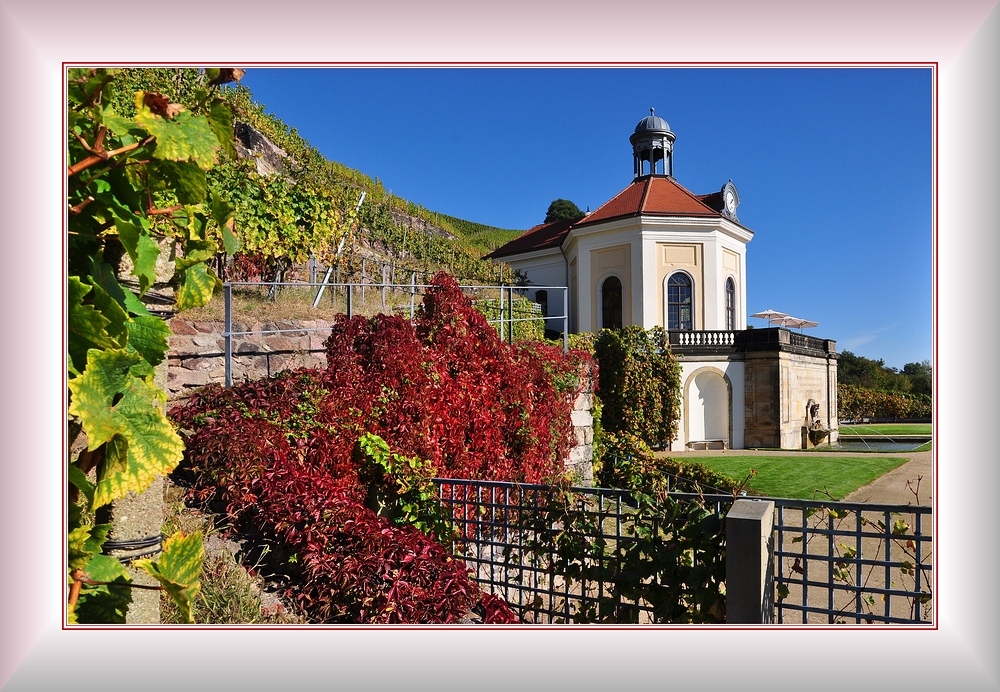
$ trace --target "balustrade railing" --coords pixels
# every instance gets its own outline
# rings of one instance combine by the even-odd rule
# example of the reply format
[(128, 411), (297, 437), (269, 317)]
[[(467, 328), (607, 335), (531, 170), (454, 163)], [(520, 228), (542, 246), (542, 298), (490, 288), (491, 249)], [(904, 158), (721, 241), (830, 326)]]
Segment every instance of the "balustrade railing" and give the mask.
[(737, 332), (730, 330), (702, 330), (698, 331), (669, 331), (669, 343), (673, 346), (719, 346), (723, 347), (735, 345)]

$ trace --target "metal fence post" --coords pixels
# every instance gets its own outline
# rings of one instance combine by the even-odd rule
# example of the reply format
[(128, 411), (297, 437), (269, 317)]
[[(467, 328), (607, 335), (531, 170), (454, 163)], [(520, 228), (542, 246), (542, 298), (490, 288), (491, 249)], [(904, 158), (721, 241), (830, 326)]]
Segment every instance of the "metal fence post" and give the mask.
[(773, 501), (740, 499), (733, 504), (725, 520), (726, 544), (726, 624), (765, 624), (774, 622), (774, 548), (773, 533), (775, 505)]
[(499, 287), (498, 313), (499, 319), (499, 332), (501, 343), (505, 340), (504, 304), (504, 288), (502, 284)]
[(352, 302), (353, 288), (353, 284), (348, 284), (345, 289), (346, 291), (346, 304), (347, 316), (350, 320), (353, 316), (353, 307)]
[(224, 284), (225, 322), (224, 340), (225, 344), (225, 353), (224, 357), (225, 373), (225, 387), (229, 389), (232, 385), (232, 291), (232, 285), (228, 282)]
[(381, 301), (381, 308), (384, 313), (386, 309), (387, 287), (388, 280), (387, 279), (387, 265), (382, 264), (382, 278)]
[(410, 317), (411, 323), (414, 319), (415, 313), (415, 301), (416, 285), (415, 281), (416, 273), (415, 271), (411, 271), (411, 281), (410, 304)]
[(568, 353), (568, 343), (569, 321), (568, 287), (563, 287), (563, 336), (564, 353)]
[(509, 320), (508, 343), (513, 344), (514, 342), (514, 319), (513, 306), (514, 290), (512, 286), (508, 292), (508, 316)]

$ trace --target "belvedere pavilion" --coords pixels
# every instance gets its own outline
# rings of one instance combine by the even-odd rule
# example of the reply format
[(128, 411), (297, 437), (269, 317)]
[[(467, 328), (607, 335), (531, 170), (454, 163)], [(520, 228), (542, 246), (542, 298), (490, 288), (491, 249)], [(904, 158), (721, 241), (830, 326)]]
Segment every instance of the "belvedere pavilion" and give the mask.
[(799, 449), (837, 440), (837, 356), (834, 342), (776, 327), (747, 329), (746, 287), (748, 279), (746, 247), (755, 233), (740, 223), (737, 213), (741, 197), (731, 180), (709, 194), (694, 194), (678, 183), (673, 174), (673, 150), (676, 137), (665, 120), (651, 110), (629, 137), (633, 153), (633, 181), (607, 202), (579, 219), (537, 225), (487, 256), (510, 264), (528, 279), (527, 297), (541, 304), (545, 315), (562, 314), (561, 306), (549, 305), (549, 291), (531, 286), (568, 286), (569, 332), (582, 333), (631, 325), (666, 328), (671, 349), (682, 366), (683, 399), (678, 438), (672, 444), (671, 451), (702, 447)]

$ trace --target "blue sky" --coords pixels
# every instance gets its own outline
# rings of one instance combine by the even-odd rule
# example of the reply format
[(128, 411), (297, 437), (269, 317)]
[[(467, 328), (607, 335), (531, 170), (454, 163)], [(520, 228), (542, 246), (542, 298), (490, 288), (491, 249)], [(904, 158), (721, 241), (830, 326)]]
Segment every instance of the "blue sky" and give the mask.
[(838, 341), (838, 348), (897, 366), (932, 358), (932, 258), (933, 76), (930, 68), (429, 68), (250, 68), (243, 80), (258, 101), (329, 157), (379, 179), (394, 193), (432, 210), (499, 227), (525, 229), (541, 221), (551, 200), (561, 197), (593, 210), (629, 184), (633, 176), (629, 134), (653, 106), (675, 133), (674, 175), (682, 185), (698, 195), (718, 190), (731, 178), (741, 194), (740, 221), (756, 233), (748, 248), (748, 310), (752, 313), (770, 308), (821, 323), (807, 333)]

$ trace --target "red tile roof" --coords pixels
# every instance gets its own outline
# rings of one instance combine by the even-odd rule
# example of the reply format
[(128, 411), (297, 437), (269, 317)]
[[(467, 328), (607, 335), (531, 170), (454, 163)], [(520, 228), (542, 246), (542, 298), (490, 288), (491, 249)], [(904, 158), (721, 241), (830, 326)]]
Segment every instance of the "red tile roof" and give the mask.
[(660, 176), (645, 176), (635, 180), (627, 187), (610, 200), (588, 215), (575, 221), (562, 221), (538, 225), (486, 256), (490, 258), (504, 257), (561, 245), (571, 229), (615, 219), (639, 216), (679, 216), (713, 218), (721, 217), (720, 212), (708, 205), (722, 201), (719, 192), (698, 196), (688, 191), (671, 178)]
[(521, 235), (485, 256), (487, 258), (496, 258), (554, 247), (559, 247), (568, 234), (570, 228), (576, 220), (563, 220), (535, 226), (525, 232)]
[(617, 218), (644, 215), (718, 217), (720, 213), (706, 205), (696, 196), (671, 179), (659, 176), (648, 176), (635, 180), (631, 185), (577, 224), (581, 226)]

